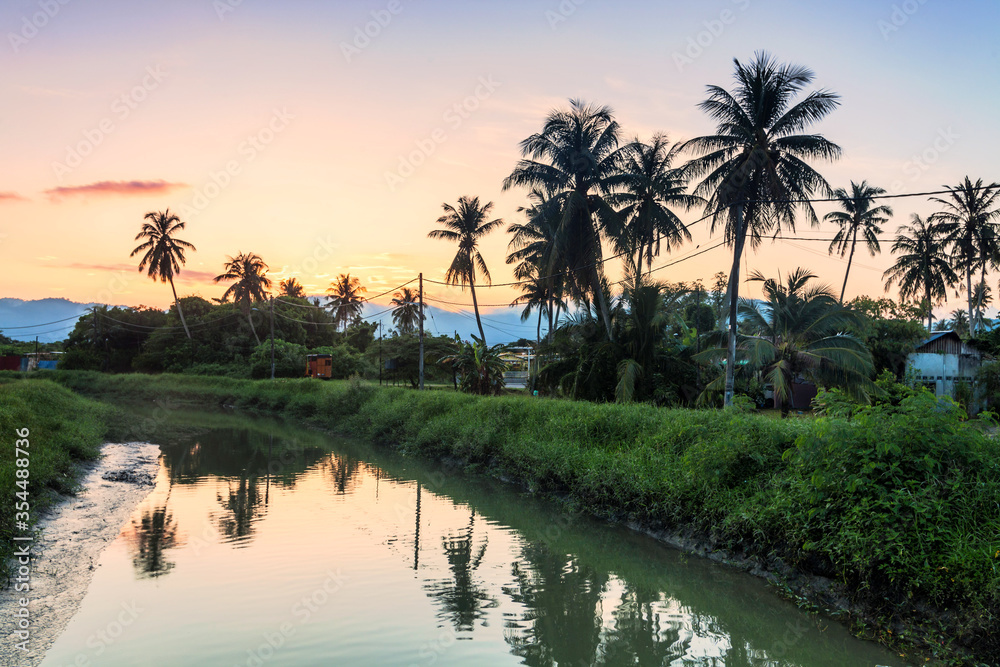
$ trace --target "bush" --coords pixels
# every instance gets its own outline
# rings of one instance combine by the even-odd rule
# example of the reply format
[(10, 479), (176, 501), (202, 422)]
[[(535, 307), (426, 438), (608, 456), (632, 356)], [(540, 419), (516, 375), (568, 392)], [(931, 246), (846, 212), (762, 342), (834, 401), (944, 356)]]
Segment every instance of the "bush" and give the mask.
[[(275, 377), (288, 378), (298, 378), (305, 376), (306, 360), (307, 351), (304, 346), (280, 340), (274, 340), (274, 359)], [(250, 357), (250, 377), (256, 379), (271, 378), (271, 344), (269, 340), (257, 346)]]

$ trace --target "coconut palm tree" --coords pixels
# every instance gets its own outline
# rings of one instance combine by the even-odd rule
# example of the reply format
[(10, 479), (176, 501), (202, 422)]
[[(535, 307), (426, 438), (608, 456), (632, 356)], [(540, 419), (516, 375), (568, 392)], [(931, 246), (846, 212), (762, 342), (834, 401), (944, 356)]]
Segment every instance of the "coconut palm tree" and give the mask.
[(624, 226), (615, 241), (617, 253), (625, 253), (634, 267), (640, 267), (645, 259), (647, 268), (651, 268), (654, 257), (658, 255), (663, 244), (668, 252), (691, 238), (690, 232), (670, 207), (678, 207), (686, 210), (705, 202), (700, 198), (686, 193), (687, 184), (681, 169), (673, 167), (680, 150), (680, 144), (669, 145), (666, 135), (658, 133), (652, 137), (651, 143), (646, 144), (636, 139), (620, 151), (620, 172), (608, 179), (609, 186), (620, 190), (607, 196), (607, 200), (616, 208)]
[(841, 386), (860, 400), (866, 400), (873, 387), (870, 377), (874, 369), (871, 353), (860, 339), (842, 332), (862, 324), (863, 315), (839, 303), (832, 289), (828, 285), (809, 286), (816, 276), (806, 269), (798, 268), (784, 278), (767, 278), (755, 270), (748, 280), (761, 282), (764, 301), (743, 299), (740, 305), (740, 312), (750, 330), (758, 335), (739, 337), (739, 345), (750, 369), (760, 370), (773, 389), (776, 407), (797, 409), (793, 402), (793, 384), (800, 376), (817, 384)]
[(843, 304), (847, 281), (857, 242), (859, 232), (872, 258), (881, 250), (877, 236), (882, 231), (880, 225), (885, 223), (894, 213), (888, 205), (875, 206), (876, 197), (887, 192), (882, 188), (868, 185), (865, 180), (858, 184), (852, 181), (850, 194), (843, 188), (836, 189), (832, 196), (838, 200), (843, 210), (830, 212), (822, 220), (838, 223), (839, 228), (829, 248), (829, 253), (837, 252), (842, 258), (849, 251), (847, 267), (839, 301)]
[(503, 224), (503, 219), (487, 220), (494, 202), (487, 202), (481, 205), (478, 197), (471, 198), (463, 196), (459, 198), (457, 208), (447, 203), (441, 205), (446, 214), (438, 218), (437, 223), (444, 225), (445, 229), (433, 230), (427, 235), (431, 238), (438, 238), (456, 242), (459, 248), (445, 275), (445, 282), (450, 285), (469, 286), (481, 339), (485, 346), (485, 336), (480, 317), (475, 289), (477, 266), (487, 284), (491, 284), (491, 278), (486, 264), (478, 248), (479, 241), (487, 234)]
[(295, 277), (290, 277), (279, 282), (279, 296), (284, 296), (296, 298), (305, 298), (306, 296), (303, 286), (299, 283)]
[(328, 302), (327, 306), (333, 314), (336, 327), (346, 330), (351, 321), (359, 319), (362, 313), (363, 305), (367, 300), (362, 296), (367, 290), (357, 277), (353, 277), (348, 274), (339, 274), (337, 278), (331, 282), (331, 286), (326, 290), (328, 295)]
[(817, 134), (801, 134), (807, 127), (826, 116), (839, 105), (838, 95), (825, 90), (813, 91), (797, 101), (797, 96), (814, 78), (813, 71), (800, 66), (778, 63), (766, 53), (759, 51), (748, 65), (734, 59), (736, 87), (732, 93), (718, 86), (708, 86), (709, 97), (698, 106), (718, 123), (716, 134), (696, 138), (684, 144), (685, 148), (702, 154), (684, 167), (691, 177), (704, 177), (693, 193), (707, 198), (707, 208), (712, 212), (711, 231), (723, 225), (726, 242), (734, 249), (729, 285), (729, 350), (726, 369), (725, 405), (730, 405), (733, 394), (740, 262), (748, 236), (752, 248), (757, 248), (765, 235), (785, 227), (794, 231), (795, 212), (800, 209), (812, 224), (819, 224), (808, 198), (816, 192), (828, 195), (831, 191), (826, 181), (806, 160), (839, 158), (840, 147)]
[(558, 251), (563, 270), (573, 275), (569, 283), (579, 298), (589, 297), (597, 302), (608, 338), (614, 338), (608, 302), (602, 287), (602, 237), (614, 238), (621, 233), (620, 219), (606, 197), (613, 189), (608, 179), (620, 173), (619, 127), (608, 106), (595, 107), (578, 100), (570, 100), (570, 110), (553, 110), (546, 118), (542, 131), (523, 140), (520, 145), (522, 157), (511, 174), (504, 180), (503, 191), (518, 186), (537, 188), (550, 193), (560, 214), (557, 236)]
[(523, 223), (512, 223), (506, 230), (512, 237), (508, 244), (509, 253), (506, 259), (507, 264), (518, 263), (513, 272), (516, 279), (529, 282), (524, 284), (534, 299), (540, 284), (545, 290), (547, 302), (544, 307), (539, 309), (540, 315), (543, 309), (548, 317), (548, 336), (551, 340), (559, 310), (563, 305), (562, 296), (566, 277), (561, 272), (556, 235), (561, 214), (554, 200), (546, 196), (541, 190), (534, 189), (529, 193), (530, 207), (518, 207), (518, 212), (526, 215), (527, 221)]
[[(946, 236), (946, 240), (952, 251), (954, 268), (965, 273), (968, 298), (968, 317), (972, 336), (976, 334), (976, 318), (973, 313), (973, 296), (972, 273), (978, 269), (984, 282), (987, 263), (997, 266), (1000, 256), (1000, 226), (997, 222), (1000, 217), (1000, 184), (994, 183), (985, 186), (980, 178), (973, 184), (968, 176), (956, 187), (944, 186), (949, 192), (948, 198), (932, 197), (932, 201), (944, 206), (944, 210), (931, 215), (931, 221), (942, 223)], [(978, 304), (976, 308), (981, 309), (982, 304)]]
[(241, 310), (247, 318), (256, 341), (261, 344), (251, 316), (252, 303), (267, 300), (267, 291), (272, 287), (272, 281), (265, 275), (269, 267), (256, 253), (240, 253), (235, 257), (229, 257), (224, 265), (224, 272), (213, 279), (214, 282), (234, 281), (224, 293), (220, 301), (226, 302), (231, 300), (239, 305)]
[(957, 283), (959, 279), (946, 252), (947, 230), (940, 225), (925, 220), (913, 213), (910, 225), (899, 226), (897, 236), (891, 250), (892, 254), (898, 254), (895, 264), (884, 272), (886, 292), (896, 282), (899, 286), (900, 299), (922, 299), (927, 310), (928, 331), (932, 330), (933, 306), (947, 298), (947, 288)]
[(169, 208), (162, 212), (147, 212), (143, 218), (149, 221), (144, 223), (134, 240), (146, 239), (130, 253), (130, 257), (145, 251), (138, 267), (140, 272), (147, 268), (147, 275), (154, 280), (170, 283), (176, 308), (187, 337), (191, 338), (172, 278), (180, 272), (180, 268), (185, 262), (184, 249), (195, 251), (195, 246), (188, 242), (172, 237), (175, 233), (184, 228), (186, 223), (180, 220), (178, 216), (170, 213)]
[(402, 334), (413, 334), (417, 329), (421, 319), (426, 320), (426, 316), (421, 313), (419, 307), (419, 296), (416, 290), (404, 287), (393, 295), (391, 302), (394, 308), (392, 312), (392, 319), (398, 331)]

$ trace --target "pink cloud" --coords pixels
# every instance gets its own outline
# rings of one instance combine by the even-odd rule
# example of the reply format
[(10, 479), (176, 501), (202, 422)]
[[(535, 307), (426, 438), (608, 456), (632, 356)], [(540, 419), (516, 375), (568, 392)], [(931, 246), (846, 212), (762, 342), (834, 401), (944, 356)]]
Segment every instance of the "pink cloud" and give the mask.
[(46, 190), (45, 194), (52, 199), (60, 199), (64, 197), (78, 195), (86, 196), (93, 195), (121, 195), (125, 196), (155, 194), (162, 194), (175, 189), (187, 187), (184, 183), (172, 183), (161, 180), (153, 181), (102, 181), (80, 186), (62, 186)]
[(28, 201), (25, 197), (13, 192), (0, 192), (0, 201)]

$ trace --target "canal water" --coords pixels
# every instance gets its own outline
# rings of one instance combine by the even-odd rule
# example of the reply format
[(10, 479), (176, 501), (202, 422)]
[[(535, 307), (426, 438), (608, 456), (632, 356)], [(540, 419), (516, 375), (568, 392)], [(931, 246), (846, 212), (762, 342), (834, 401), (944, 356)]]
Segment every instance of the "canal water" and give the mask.
[(42, 667), (77, 665), (254, 667), (286, 665), (414, 666), (449, 665), (609, 665), (858, 667), (907, 664), (881, 647), (855, 639), (835, 621), (802, 612), (755, 578), (669, 548), (625, 529), (577, 516), (502, 483), (409, 460), (387, 450), (266, 419), (238, 415), (176, 412), (149, 422), (158, 426), (151, 437), (163, 450), (155, 490), (136, 510), (105, 553), (80, 609), (47, 655)]

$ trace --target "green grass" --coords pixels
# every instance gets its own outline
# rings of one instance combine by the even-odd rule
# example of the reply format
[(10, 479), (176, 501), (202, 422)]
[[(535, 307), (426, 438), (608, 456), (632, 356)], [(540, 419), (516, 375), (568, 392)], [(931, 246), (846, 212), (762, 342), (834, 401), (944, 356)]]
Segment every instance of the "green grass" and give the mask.
[[(110, 423), (114, 422), (111, 409), (104, 405), (82, 397), (50, 381), (11, 382), (0, 379), (0, 446), (4, 449), (0, 459), (0, 493), (3, 499), (0, 508), (0, 575), (6, 580), (6, 565), (12, 550), (14, 535), (23, 535), (25, 531), (15, 530), (15, 521), (22, 519), (17, 514), (16, 503), (28, 502), (29, 506), (29, 524), (34, 524), (40, 510), (49, 505), (56, 493), (71, 493), (75, 487), (74, 464), (96, 458)], [(17, 456), (15, 447), (20, 437), (17, 432), (28, 428), (28, 447), (20, 447), (28, 456)], [(25, 473), (17, 470), (26, 470), (27, 489), (20, 488), (16, 482), (25, 480)], [(29, 465), (17, 466), (18, 457)], [(14, 493), (28, 494), (19, 498)]]
[(850, 420), (828, 417), (777, 419), (773, 416), (704, 410), (661, 409), (646, 405), (595, 404), (519, 396), (485, 398), (445, 391), (419, 392), (355, 382), (320, 382), (309, 380), (255, 381), (185, 376), (112, 376), (89, 373), (54, 373), (47, 376), (74, 390), (112, 401), (158, 401), (160, 406), (224, 404), (247, 410), (286, 415), (321, 427), (390, 445), (410, 454), (454, 461), (470, 469), (511, 480), (594, 515), (693, 537), (772, 566), (776, 557), (802, 572), (830, 577), (844, 584), (864, 623), (863, 633), (889, 641), (888, 628), (895, 627), (892, 642), (916, 647), (951, 664), (1000, 664), (1000, 444), (983, 433), (989, 425), (965, 422), (958, 406), (921, 393), (897, 406), (869, 408)]

